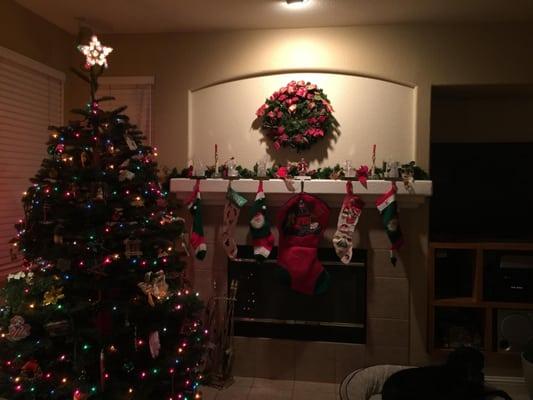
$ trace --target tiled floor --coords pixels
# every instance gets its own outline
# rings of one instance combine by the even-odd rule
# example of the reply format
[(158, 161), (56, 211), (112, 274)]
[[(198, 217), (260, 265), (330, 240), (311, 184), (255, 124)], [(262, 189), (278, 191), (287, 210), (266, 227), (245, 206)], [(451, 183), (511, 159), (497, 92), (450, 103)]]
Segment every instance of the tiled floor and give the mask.
[(334, 400), (338, 399), (338, 384), (313, 382), (278, 380), (273, 380), (258, 378), (254, 378), (236, 377), (234, 383), (229, 387), (220, 391), (209, 387), (204, 387), (202, 390), (204, 400)]
[[(273, 380), (257, 378), (236, 377), (234, 383), (228, 388), (221, 390), (217, 390), (213, 388), (207, 387), (202, 388), (203, 400), (339, 400), (338, 384), (301, 381)], [(494, 385), (509, 393), (514, 400), (528, 400), (524, 384), (507, 383)]]

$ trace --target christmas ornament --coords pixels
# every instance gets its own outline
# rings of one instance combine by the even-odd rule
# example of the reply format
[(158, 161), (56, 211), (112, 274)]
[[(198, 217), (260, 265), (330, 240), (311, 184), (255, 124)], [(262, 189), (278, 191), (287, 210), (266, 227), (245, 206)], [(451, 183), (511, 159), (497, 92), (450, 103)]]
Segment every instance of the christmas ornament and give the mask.
[(55, 227), (54, 231), (53, 240), (54, 244), (61, 245), (63, 244), (63, 235), (64, 229), (63, 225), (59, 224)]
[(247, 202), (247, 200), (237, 192), (231, 188), (230, 184), (227, 191), (223, 217), (223, 222), (221, 234), (222, 244), (227, 255), (230, 259), (234, 259), (237, 255), (237, 245), (234, 236), (236, 226), (241, 209)]
[(391, 184), (391, 189), (376, 200), (376, 206), (382, 217), (382, 220), (388, 237), (391, 243), (390, 254), (391, 264), (396, 265), (397, 257), (397, 251), (403, 244), (403, 238), (399, 223), (399, 216), (396, 198), (397, 186), (393, 181)]
[(17, 316), (12, 317), (8, 328), (8, 332), (5, 337), (8, 341), (14, 342), (19, 341), (26, 338), (30, 335), (31, 329), (30, 325), (26, 323), (23, 317), (19, 315), (15, 315)]
[(53, 305), (57, 304), (57, 302), (65, 297), (63, 293), (63, 289), (62, 287), (58, 288), (52, 287), (52, 288), (44, 293), (43, 298), (43, 304), (44, 306)]
[(40, 377), (42, 376), (42, 371), (38, 363), (35, 359), (32, 359), (28, 361), (21, 367), (21, 375), (26, 379), (31, 379), (29, 380), (41, 378)]
[(337, 230), (333, 237), (333, 244), (337, 255), (340, 259), (342, 263), (347, 264), (351, 261), (352, 255), (352, 237), (364, 206), (364, 202), (359, 197), (353, 193), (353, 186), (351, 181), (346, 182), (346, 194), (338, 217)]
[(317, 85), (302, 81), (291, 81), (288, 85), (279, 89), (255, 112), (260, 122), (262, 130), (273, 142), (273, 147), (277, 150), (283, 147), (289, 147), (301, 151), (309, 148), (320, 139), (333, 133), (337, 128), (338, 124), (333, 114), (333, 109), (322, 89), (317, 88)]
[(132, 151), (137, 150), (138, 147), (135, 141), (129, 134), (125, 134), (124, 137), (124, 139), (128, 148)]
[(141, 245), (141, 240), (133, 238), (128, 238), (124, 240), (125, 249), (124, 254), (127, 259), (134, 257), (142, 256)]
[(192, 223), (190, 235), (190, 243), (194, 251), (196, 258), (200, 260), (204, 259), (207, 252), (207, 246), (205, 241), (202, 218), (200, 187), (200, 180), (197, 180), (193, 188), (193, 192), (187, 203), (187, 206), (192, 216)]
[(114, 208), (113, 211), (111, 218), (112, 221), (116, 222), (120, 220), (122, 218), (123, 214), (123, 208)]
[(45, 324), (44, 327), (48, 333), (51, 337), (57, 337), (64, 336), (70, 333), (70, 325), (68, 321), (66, 320), (59, 320), (61, 321), (56, 321), (50, 322)]
[(274, 245), (274, 238), (271, 232), (271, 227), (267, 215), (267, 210), (265, 196), (263, 188), (263, 181), (260, 181), (259, 183), (255, 200), (251, 208), (252, 213), (252, 217), (250, 221), (250, 231), (254, 248), (254, 256), (259, 261), (263, 261), (268, 258)]
[(318, 260), (317, 255), (317, 248), (327, 224), (329, 213), (329, 208), (322, 200), (307, 193), (300, 193), (287, 201), (281, 208), (277, 216), (277, 222), (279, 234), (279, 243), (278, 248), (279, 252), (278, 263), (283, 269), (285, 273), (285, 277), (293, 290), (304, 294), (323, 293), (329, 285), (329, 275)]
[(144, 199), (140, 196), (136, 196), (131, 200), (130, 205), (134, 206), (135, 207), (143, 207), (144, 205)]
[(103, 46), (98, 39), (96, 35), (91, 37), (91, 40), (88, 45), (79, 45), (78, 49), (81, 53), (85, 55), (86, 59), (86, 68), (89, 69), (94, 66), (97, 65), (107, 68), (108, 65), (106, 57), (114, 50), (110, 47)]
[(414, 174), (412, 169), (408, 168), (402, 168), (401, 173), (401, 177), (404, 184), (405, 189), (409, 192), (407, 193), (413, 194), (414, 192)]
[(139, 283), (138, 286), (141, 290), (148, 298), (148, 302), (153, 308), (155, 305), (154, 298), (159, 301), (164, 300), (168, 295), (169, 286), (166, 282), (165, 274), (163, 270), (160, 270), (154, 273), (151, 271), (146, 273), (144, 282)]
[(118, 178), (119, 182), (122, 182), (126, 180), (132, 180), (135, 176), (136, 175), (132, 172), (126, 169), (122, 169), (124, 170), (120, 170)]
[(153, 359), (157, 358), (160, 352), (161, 346), (160, 342), (159, 333), (158, 331), (154, 331), (149, 334), (148, 344), (149, 344), (150, 353)]

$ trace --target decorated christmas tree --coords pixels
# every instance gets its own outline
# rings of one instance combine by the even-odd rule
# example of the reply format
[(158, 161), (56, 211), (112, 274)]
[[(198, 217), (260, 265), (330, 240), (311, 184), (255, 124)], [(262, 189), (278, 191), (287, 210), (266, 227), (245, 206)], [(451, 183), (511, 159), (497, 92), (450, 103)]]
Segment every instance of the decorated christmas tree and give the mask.
[(197, 318), (202, 306), (197, 294), (188, 289), (184, 280), (179, 241), (184, 221), (177, 217), (175, 207), (158, 183), (155, 149), (143, 144), (143, 136), (124, 113), (126, 106), (109, 112), (100, 107), (107, 98), (97, 98), (98, 78), (107, 66), (106, 57), (113, 49), (103, 46), (94, 35), (89, 44), (78, 48), (86, 57), (86, 65), (76, 73), (89, 84), (91, 100), (84, 109), (74, 110), (81, 118), (62, 127), (50, 127), (48, 154), (23, 198), (25, 218), (17, 223), (18, 235), (12, 242), (23, 258), (22, 271), (9, 276), (2, 292), (0, 355), (0, 396), (9, 399), (169, 399), (180, 400), (200, 398), (197, 388), (200, 378), (200, 361), (206, 334)]

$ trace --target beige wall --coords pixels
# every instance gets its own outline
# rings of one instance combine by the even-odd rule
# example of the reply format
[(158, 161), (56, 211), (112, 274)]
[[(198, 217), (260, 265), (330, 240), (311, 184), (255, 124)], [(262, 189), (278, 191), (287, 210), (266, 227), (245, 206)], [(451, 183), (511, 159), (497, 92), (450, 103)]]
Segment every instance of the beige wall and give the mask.
[[(75, 49), (75, 37), (29, 11), (11, 0), (0, 0), (0, 45), (39, 62), (66, 73), (65, 92), (65, 117), (69, 117), (70, 104), (72, 103), (69, 99), (73, 98), (72, 89), (76, 90), (72, 83), (75, 77), (69, 70)], [(47, 132), (43, 132), (43, 141), (47, 140)]]
[[(414, 26), (379, 26), (311, 29), (239, 31), (220, 33), (130, 35), (103, 35), (103, 40), (116, 49), (111, 57), (109, 75), (154, 75), (156, 80), (154, 98), (153, 126), (155, 143), (160, 147), (161, 163), (169, 165), (182, 165), (186, 162), (187, 104), (187, 91), (220, 81), (268, 71), (309, 70), (330, 70), (366, 74), (415, 84), (417, 88), (417, 162), (427, 166), (429, 154), (430, 88), (432, 84), (491, 83), (520, 83), (533, 81), (533, 28), (525, 25), (507, 25), (471, 26), (428, 25)], [(83, 96), (71, 99), (73, 106), (84, 100)]]

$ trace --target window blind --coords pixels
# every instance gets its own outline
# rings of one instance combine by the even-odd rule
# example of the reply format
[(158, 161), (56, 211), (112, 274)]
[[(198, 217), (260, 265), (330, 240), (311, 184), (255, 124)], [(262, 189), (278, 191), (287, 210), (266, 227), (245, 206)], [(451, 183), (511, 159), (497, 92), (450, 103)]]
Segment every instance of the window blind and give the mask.
[(0, 48), (0, 276), (12, 271), (21, 265), (21, 256), (16, 260), (12, 260), (10, 250), (12, 246), (9, 242), (16, 234), (15, 223), (24, 216), (21, 201), (22, 194), (30, 185), (29, 179), (35, 175), (47, 153), (45, 148), (49, 133), (47, 129), (49, 125), (61, 125), (63, 120), (63, 96), (64, 74), (3, 48)]
[(103, 77), (100, 81), (97, 97), (112, 96), (116, 100), (106, 101), (101, 103), (101, 107), (106, 110), (111, 110), (123, 106), (127, 106), (125, 113), (130, 118), (130, 122), (138, 127), (145, 134), (147, 143), (151, 144), (151, 102), (153, 77)]

